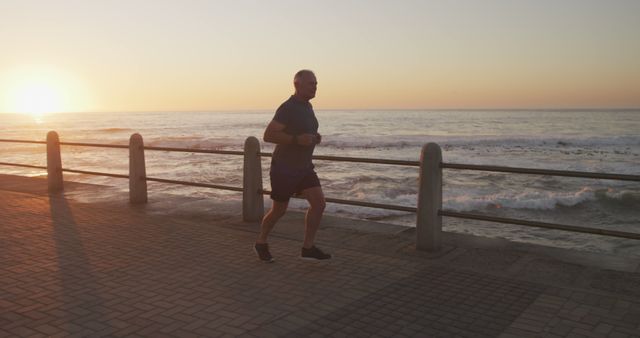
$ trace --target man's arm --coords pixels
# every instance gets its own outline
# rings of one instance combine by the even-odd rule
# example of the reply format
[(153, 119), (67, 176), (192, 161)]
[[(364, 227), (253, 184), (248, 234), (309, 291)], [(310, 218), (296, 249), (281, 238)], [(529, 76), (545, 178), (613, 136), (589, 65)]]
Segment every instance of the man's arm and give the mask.
[(286, 126), (278, 121), (272, 120), (267, 127), (264, 133), (263, 140), (267, 142), (278, 144), (297, 144), (301, 145), (306, 146), (312, 145), (318, 143), (317, 135), (309, 134), (291, 135), (284, 132)]

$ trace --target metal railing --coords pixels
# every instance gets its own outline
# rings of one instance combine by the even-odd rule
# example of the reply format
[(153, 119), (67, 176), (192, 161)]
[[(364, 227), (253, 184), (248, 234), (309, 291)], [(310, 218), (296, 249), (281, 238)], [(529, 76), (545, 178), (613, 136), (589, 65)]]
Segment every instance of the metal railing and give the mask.
[(500, 166), (478, 165), (464, 164), (446, 163), (442, 163), (442, 168), (483, 171), (497, 172), (541, 175), (554, 176), (571, 177), (580, 178), (603, 179), (640, 182), (640, 175), (632, 175), (588, 172), (576, 171), (553, 170), (547, 169), (519, 168)]
[[(242, 187), (235, 187), (198, 182), (193, 182), (167, 179), (152, 177), (145, 177), (147, 181), (152, 181), (173, 184), (189, 186), (210, 188), (223, 190), (238, 191), (243, 191)], [(143, 150), (158, 151), (196, 153), (231, 155), (243, 155), (243, 151), (232, 151), (214, 150), (200, 149), (180, 148), (158, 147), (145, 146)], [(59, 142), (59, 145), (70, 146), (104, 148), (127, 149), (131, 147), (127, 145), (120, 145), (89, 143), (73, 142)], [(62, 172), (66, 172), (89, 175), (119, 178), (129, 178), (129, 175), (92, 171), (62, 168)], [(9, 143), (42, 144), (47, 144), (47, 141), (20, 140), (14, 139), (0, 139), (0, 142)], [(41, 166), (22, 164), (4, 162), (0, 162), (0, 165), (9, 166), (21, 167), (46, 170), (48, 166)]]
[[(149, 181), (243, 192), (243, 219), (254, 221), (259, 220), (264, 212), (263, 197), (271, 192), (262, 188), (261, 156), (270, 158), (273, 153), (261, 152), (259, 142), (253, 137), (246, 139), (244, 151), (236, 151), (144, 146), (140, 134), (132, 135), (129, 146), (71, 142), (59, 142), (56, 132), (50, 132), (46, 141), (0, 139), (0, 142), (47, 144), (48, 166), (40, 166), (0, 162), (0, 165), (5, 165), (48, 170), (50, 181), (50, 190), (56, 190), (56, 186), (62, 187), (62, 177), (59, 175), (57, 184), (52, 184), (50, 179), (56, 175), (56, 167), (60, 172), (67, 172), (130, 179), (130, 198), (132, 202), (142, 203), (147, 201), (146, 181)], [(332, 203), (417, 213), (417, 249), (438, 250), (440, 246), (441, 216), (519, 225), (640, 240), (640, 233), (635, 233), (594, 228), (483, 215), (442, 209), (442, 169), (485, 171), (521, 174), (541, 175), (640, 182), (640, 175), (631, 175), (527, 168), (449, 163), (442, 162), (440, 146), (430, 142), (423, 147), (420, 161), (391, 160), (383, 159), (314, 155), (312, 159), (317, 160), (404, 166), (420, 168), (420, 183), (417, 207), (414, 207), (326, 197), (327, 202)], [(144, 150), (245, 156), (242, 187), (235, 187), (205, 183), (166, 179), (146, 176), (144, 157)], [(59, 158), (59, 145), (130, 149), (130, 166), (129, 175), (99, 172), (62, 168)]]
[[(314, 155), (313, 160), (320, 160), (359, 163), (381, 164), (420, 167), (420, 161), (391, 160), (368, 158)], [(416, 213), (417, 208), (405, 206), (335, 198), (326, 196), (325, 200), (330, 203), (383, 209), (390, 210), (410, 212)], [(172, 147), (163, 147), (145, 146), (143, 150), (210, 154), (233, 155), (244, 156), (244, 151), (215, 150)], [(235, 191), (243, 191), (243, 187), (235, 187), (198, 182), (193, 182), (167, 179), (145, 176), (146, 181), (151, 181), (179, 185)], [(129, 149), (130, 145), (119, 145), (78, 142), (58, 142), (62, 146), (70, 146), (125, 149)], [(101, 172), (62, 168), (63, 172), (118, 178), (129, 178), (129, 175)], [(9, 139), (0, 139), (0, 142), (21, 143), (47, 144), (47, 141), (40, 141)], [(0, 162), (0, 165), (4, 165), (40, 169), (46, 170), (47, 166), (38, 166)], [(271, 157), (273, 153), (265, 152), (259, 152), (258, 156)], [(260, 189), (260, 193), (264, 195), (269, 195), (272, 191)]]

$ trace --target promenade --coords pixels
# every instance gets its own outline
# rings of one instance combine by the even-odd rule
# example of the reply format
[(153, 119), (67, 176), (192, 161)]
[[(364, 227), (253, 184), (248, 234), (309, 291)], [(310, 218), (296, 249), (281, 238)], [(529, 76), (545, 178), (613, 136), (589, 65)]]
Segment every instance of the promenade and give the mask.
[(270, 243), (276, 262), (268, 265), (257, 260), (252, 250), (259, 224), (241, 222), (240, 206), (228, 202), (157, 196), (150, 190), (148, 206), (130, 207), (124, 192), (121, 199), (99, 199), (103, 187), (66, 182), (65, 193), (49, 196), (45, 179), (0, 175), (0, 337), (112, 336), (117, 337), (281, 337), (595, 337), (640, 337), (640, 262), (631, 259), (445, 233), (443, 251), (434, 254), (415, 251), (413, 229), (327, 216), (318, 235), (318, 245), (335, 256), (330, 262), (310, 262), (299, 260), (303, 214), (290, 212), (276, 229)]

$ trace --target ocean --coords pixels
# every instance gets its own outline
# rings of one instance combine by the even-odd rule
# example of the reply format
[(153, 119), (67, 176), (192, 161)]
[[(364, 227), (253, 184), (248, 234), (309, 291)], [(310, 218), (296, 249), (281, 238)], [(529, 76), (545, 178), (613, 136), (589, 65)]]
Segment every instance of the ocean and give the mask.
[[(316, 110), (323, 141), (314, 154), (408, 160), (419, 160), (422, 145), (431, 141), (441, 144), (444, 162), (628, 174), (640, 175), (640, 110), (569, 110), (510, 110), (490, 111), (468, 110), (424, 110), (372, 111)], [(444, 209), (640, 233), (640, 183), (609, 180), (599, 180), (444, 169)], [(36, 118), (26, 115), (0, 114), (0, 139), (45, 140), (48, 130), (58, 131), (61, 141), (127, 145), (130, 134), (141, 133), (146, 145), (221, 150), (241, 150), (247, 136), (260, 138), (274, 111), (237, 112), (62, 113), (46, 115)], [(417, 201), (418, 167), (322, 161), (316, 160), (315, 165), (327, 197), (410, 206), (415, 206)], [(640, 241), (485, 222), (469, 221), (444, 217), (443, 230), (576, 249), (640, 257)], [(241, 186), (242, 156), (146, 151), (147, 176), (235, 186)], [(67, 168), (128, 174), (128, 153), (126, 149), (115, 149), (62, 146), (63, 167)], [(403, 212), (333, 204), (329, 204), (326, 213), (348, 218), (363, 219), (415, 227), (415, 214)], [(45, 145), (0, 143), (0, 161), (46, 166)], [(150, 199), (157, 193), (240, 201), (242, 193), (155, 183), (149, 183)], [(122, 179), (65, 173), (65, 179), (114, 186), (120, 191), (128, 190), (128, 182)], [(0, 173), (33, 176), (46, 175), (42, 170), (0, 166)], [(263, 158), (264, 187), (269, 190), (268, 169), (270, 158)], [(305, 201), (293, 200), (290, 208), (304, 210)], [(261, 141), (262, 150), (270, 153), (274, 147)]]

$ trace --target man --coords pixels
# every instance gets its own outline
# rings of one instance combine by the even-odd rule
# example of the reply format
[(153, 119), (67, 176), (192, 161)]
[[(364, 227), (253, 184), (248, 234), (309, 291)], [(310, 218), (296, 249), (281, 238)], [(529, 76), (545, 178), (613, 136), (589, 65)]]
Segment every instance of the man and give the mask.
[(255, 251), (259, 259), (265, 262), (274, 262), (273, 258), (269, 251), (267, 240), (269, 234), (277, 222), (286, 212), (290, 198), (295, 194), (304, 197), (309, 204), (305, 219), (305, 229), (303, 246), (301, 250), (301, 258), (311, 260), (325, 260), (330, 259), (331, 255), (325, 253), (314, 245), (314, 241), (325, 206), (325, 200), (321, 186), (312, 163), (312, 155), (316, 144), (321, 143), (321, 137), (318, 133), (318, 122), (315, 116), (310, 100), (315, 97), (317, 86), (317, 81), (313, 72), (309, 70), (301, 70), (295, 74), (294, 81), (295, 93), (278, 108), (274, 117), (267, 127), (264, 134), (264, 141), (276, 144), (272, 159), (270, 173), (272, 207), (264, 217), (261, 224), (261, 231), (254, 246)]

